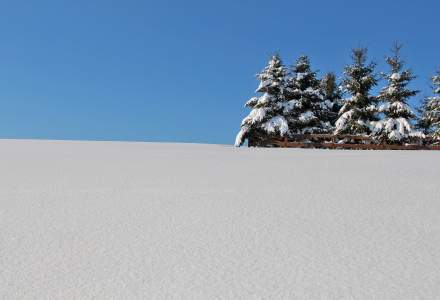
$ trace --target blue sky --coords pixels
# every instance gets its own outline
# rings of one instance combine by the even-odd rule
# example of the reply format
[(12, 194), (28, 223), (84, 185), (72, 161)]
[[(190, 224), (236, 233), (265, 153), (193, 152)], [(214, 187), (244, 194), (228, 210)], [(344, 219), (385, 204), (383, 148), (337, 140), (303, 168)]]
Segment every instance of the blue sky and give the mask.
[(307, 54), (311, 57), (312, 67), (322, 72), (334, 71), (340, 76), (344, 65), (350, 62), (350, 48), (362, 45), (368, 46), (370, 58), (376, 61), (380, 71), (387, 71), (382, 59), (396, 39), (404, 44), (403, 56), (418, 77), (412, 86), (422, 91), (420, 96), (412, 101), (413, 106), (424, 95), (429, 93), (429, 77), (440, 64), (440, 41), (438, 37), (440, 25), (440, 2), (432, 0), (422, 1), (238, 1), (227, 0), (219, 1), (81, 1), (28, 1), (0, 1), (0, 138), (23, 138), (191, 142), (232, 144), (241, 120), (248, 113), (242, 104), (251, 97), (258, 83), (253, 76), (265, 66), (269, 54), (279, 52), (287, 65), (293, 64), (298, 55)]

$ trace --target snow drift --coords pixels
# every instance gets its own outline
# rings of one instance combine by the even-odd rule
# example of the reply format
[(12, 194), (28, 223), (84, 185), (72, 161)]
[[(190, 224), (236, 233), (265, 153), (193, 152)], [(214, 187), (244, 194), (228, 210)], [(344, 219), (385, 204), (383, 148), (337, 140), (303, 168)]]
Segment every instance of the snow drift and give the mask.
[(0, 299), (318, 299), (440, 299), (440, 152), (349, 151), (235, 148), (231, 146), (210, 145), (100, 142), (4, 141), (0, 143)]

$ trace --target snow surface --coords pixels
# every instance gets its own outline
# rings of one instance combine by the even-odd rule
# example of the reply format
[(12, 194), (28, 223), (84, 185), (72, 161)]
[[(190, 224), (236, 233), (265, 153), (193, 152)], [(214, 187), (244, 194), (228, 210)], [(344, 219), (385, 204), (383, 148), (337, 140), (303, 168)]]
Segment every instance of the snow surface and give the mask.
[(440, 152), (408, 151), (350, 151), (236, 148), (231, 146), (151, 143), (40, 141), (2, 140), (0, 146), (0, 299), (440, 299)]

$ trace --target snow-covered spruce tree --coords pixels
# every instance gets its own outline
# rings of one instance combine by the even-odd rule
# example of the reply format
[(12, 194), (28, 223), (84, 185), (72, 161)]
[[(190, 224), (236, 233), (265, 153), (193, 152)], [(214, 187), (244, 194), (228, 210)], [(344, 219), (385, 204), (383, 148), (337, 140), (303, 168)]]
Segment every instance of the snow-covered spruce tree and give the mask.
[(286, 96), (287, 100), (284, 104), (284, 113), (288, 121), (291, 134), (297, 134), (322, 133), (331, 131), (331, 125), (328, 119), (326, 120), (329, 109), (324, 103), (324, 98), (321, 89), (320, 82), (317, 78), (316, 72), (311, 70), (309, 57), (305, 56), (300, 56), (297, 60), (295, 66), (293, 66), (291, 74), (287, 81)]
[(423, 101), (422, 106), (420, 110), (420, 117), (417, 123), (417, 127), (422, 130), (424, 134), (430, 135), (437, 139), (440, 139), (440, 68), (436, 75), (432, 77), (432, 85), (434, 96), (426, 97)]
[(426, 113), (428, 110), (429, 97), (426, 97), (422, 99), (420, 106), (416, 108), (416, 109), (418, 116), (416, 124), (416, 128), (420, 130), (425, 136), (430, 134), (432, 128), (431, 121), (427, 114)]
[(258, 97), (253, 97), (244, 105), (252, 109), (249, 115), (243, 119), (240, 130), (236, 137), (235, 146), (241, 146), (247, 139), (251, 138), (255, 140), (262, 139), (272, 135), (285, 136), (288, 132), (288, 124), (283, 115), (283, 104), (284, 98), (286, 70), (282, 63), (281, 59), (278, 55), (274, 55), (270, 60), (268, 64), (260, 74), (257, 74), (257, 78), (260, 82), (256, 92), (263, 94)]
[(401, 143), (407, 141), (410, 136), (418, 134), (412, 128), (411, 121), (415, 116), (408, 104), (409, 98), (416, 95), (418, 91), (406, 88), (415, 77), (409, 69), (404, 69), (404, 62), (400, 55), (401, 45), (397, 44), (392, 49), (393, 57), (387, 57), (386, 60), (391, 69), (389, 74), (381, 74), (389, 83), (380, 92), (377, 98), (385, 103), (379, 106), (379, 111), (384, 114), (384, 118), (376, 123), (373, 130), (373, 134), (380, 142), (395, 143)]
[(332, 129), (335, 125), (335, 123), (338, 118), (338, 114), (342, 106), (342, 94), (336, 81), (336, 75), (331, 72), (325, 74), (321, 81), (321, 91), (324, 97), (324, 100), (322, 104), (324, 109), (324, 113), (321, 119), (330, 122)]
[(348, 92), (351, 96), (343, 101), (344, 104), (339, 112), (339, 117), (335, 125), (336, 126), (334, 134), (370, 135), (371, 132), (371, 122), (377, 121), (377, 101), (375, 97), (370, 95), (371, 88), (377, 85), (377, 79), (374, 70), (376, 65), (373, 63), (366, 64), (367, 52), (367, 48), (356, 48), (352, 50), (353, 64), (345, 67), (344, 74), (344, 78), (341, 85), (344, 92)]

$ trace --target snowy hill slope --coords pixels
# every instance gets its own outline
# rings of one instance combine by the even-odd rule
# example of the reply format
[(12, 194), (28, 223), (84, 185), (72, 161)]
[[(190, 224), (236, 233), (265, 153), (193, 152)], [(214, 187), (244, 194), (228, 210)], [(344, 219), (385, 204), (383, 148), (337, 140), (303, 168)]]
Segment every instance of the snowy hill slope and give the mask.
[(146, 143), (1, 140), (0, 148), (0, 299), (312, 299), (440, 299), (440, 152), (418, 152), (348, 151), (234, 148), (230, 146)]

